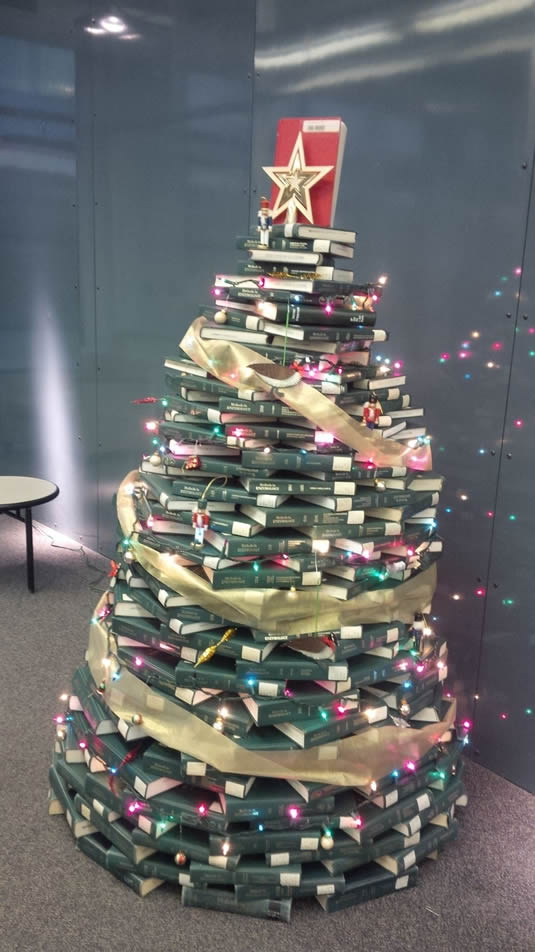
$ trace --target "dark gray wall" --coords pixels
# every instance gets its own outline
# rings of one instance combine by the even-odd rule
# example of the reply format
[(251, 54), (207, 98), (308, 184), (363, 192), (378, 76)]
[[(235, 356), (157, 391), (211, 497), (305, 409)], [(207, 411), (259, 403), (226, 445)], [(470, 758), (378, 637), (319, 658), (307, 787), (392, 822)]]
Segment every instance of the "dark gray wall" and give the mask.
[[(111, 496), (120, 478), (148, 444), (141, 426), (147, 412), (130, 401), (161, 392), (161, 357), (172, 354), (216, 270), (234, 261), (233, 236), (244, 229), (265, 182), (259, 167), (272, 157), (276, 120), (282, 115), (342, 115), (349, 130), (337, 221), (359, 230), (358, 274), (365, 280), (386, 272), (391, 277), (381, 310), (392, 339), (382, 352), (404, 359), (414, 402), (426, 404), (437, 468), (448, 476), (439, 526), (447, 544), (435, 606), (437, 627), (448, 636), (452, 661), (449, 683), (468, 716), (475, 707), (475, 745), (480, 761), (522, 785), (535, 790), (534, 733), (534, 636), (530, 549), (534, 517), (528, 477), (534, 466), (532, 362), (535, 354), (533, 217), (528, 215), (533, 149), (533, 90), (534, 8), (530, 0), (430, 4), (421, 0), (256, 1), (142, 0), (132, 6), (61, 0), (0, 3), (0, 269), (2, 312), (0, 451), (3, 471), (40, 473), (59, 482), (62, 494), (44, 515), (47, 521), (95, 548), (110, 552), (114, 536)], [(96, 36), (85, 29), (109, 12), (119, 14), (128, 23), (128, 37)]]

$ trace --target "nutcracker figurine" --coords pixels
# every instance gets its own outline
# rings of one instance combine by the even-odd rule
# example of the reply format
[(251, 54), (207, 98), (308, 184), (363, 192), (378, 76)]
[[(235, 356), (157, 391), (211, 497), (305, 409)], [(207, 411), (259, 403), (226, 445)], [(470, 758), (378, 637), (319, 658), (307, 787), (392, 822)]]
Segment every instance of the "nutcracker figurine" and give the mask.
[(192, 512), (192, 525), (194, 528), (194, 541), (193, 545), (200, 548), (204, 542), (204, 535), (210, 524), (210, 514), (209, 514), (206, 501), (201, 498), (197, 502), (196, 506)]
[(379, 419), (382, 414), (382, 407), (375, 393), (372, 393), (368, 401), (363, 406), (363, 416), (362, 425), (366, 425), (369, 429), (375, 429)]
[(268, 246), (269, 244), (269, 237), (272, 226), (272, 215), (268, 198), (262, 197), (260, 201), (260, 206), (257, 218), (257, 230), (259, 233), (259, 240), (261, 244)]

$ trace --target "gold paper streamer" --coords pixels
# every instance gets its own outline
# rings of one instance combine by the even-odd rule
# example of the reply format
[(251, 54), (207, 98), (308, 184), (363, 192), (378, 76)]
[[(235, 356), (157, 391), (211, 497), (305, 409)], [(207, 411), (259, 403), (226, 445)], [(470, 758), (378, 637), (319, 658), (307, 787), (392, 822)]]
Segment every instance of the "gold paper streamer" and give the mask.
[[(90, 626), (87, 659), (95, 683), (106, 682), (103, 698), (115, 715), (129, 722), (135, 714), (142, 714), (144, 728), (151, 737), (167, 747), (184, 752), (214, 766), (220, 771), (256, 776), (330, 782), (340, 786), (368, 786), (372, 780), (385, 776), (408, 760), (419, 761), (453, 725), (455, 714), (455, 704), (451, 705), (447, 719), (421, 728), (372, 727), (349, 738), (305, 750), (257, 752), (244, 749), (159, 692), (150, 688), (123, 667), (119, 679), (109, 682), (110, 668), (103, 663), (111, 654), (116, 656), (117, 648), (114, 636), (110, 634), (103, 623), (98, 621)], [(95, 618), (106, 600), (103, 595), (95, 611)]]
[[(331, 433), (339, 440), (353, 449), (364, 460), (371, 460), (378, 466), (407, 466), (419, 470), (429, 470), (433, 467), (430, 445), (411, 448), (397, 441), (387, 440), (357, 423), (345, 411), (309, 385), (301, 381), (292, 386), (274, 388), (273, 395), (311, 422), (318, 428)], [(266, 383), (250, 365), (255, 364), (277, 367), (275, 363), (261, 356), (251, 349), (231, 341), (202, 339), (200, 335), (202, 327), (208, 323), (204, 317), (198, 317), (190, 326), (180, 345), (196, 364), (226, 384), (238, 389), (266, 390)]]
[[(362, 593), (344, 602), (315, 589), (310, 592), (299, 590), (293, 592), (274, 589), (242, 589), (214, 590), (208, 581), (197, 576), (189, 569), (176, 563), (173, 555), (159, 552), (133, 538), (131, 548), (140, 565), (164, 584), (183, 595), (192, 598), (206, 609), (237, 624), (257, 628), (270, 633), (292, 636), (336, 629), (346, 625), (379, 622), (397, 621), (412, 624), (415, 612), (425, 612), (431, 603), (436, 583), (436, 567), (433, 563), (429, 568), (392, 589), (379, 589)], [(128, 489), (139, 477), (135, 470), (126, 476), (117, 493), (117, 514), (124, 536), (129, 537), (135, 528), (136, 520), (133, 499)]]

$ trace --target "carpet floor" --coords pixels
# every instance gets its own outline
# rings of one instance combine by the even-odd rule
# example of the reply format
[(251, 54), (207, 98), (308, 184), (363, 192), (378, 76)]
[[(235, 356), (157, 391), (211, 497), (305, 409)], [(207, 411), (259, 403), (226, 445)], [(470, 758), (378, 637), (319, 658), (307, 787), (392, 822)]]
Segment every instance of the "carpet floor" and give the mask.
[(5, 516), (0, 516), (0, 598), (2, 681), (0, 696), (1, 738), (0, 935), (0, 952), (103, 952), (190, 952), (250, 950), (257, 952), (353, 952), (535, 952), (535, 800), (530, 795), (479, 766), (468, 763), (466, 780), (470, 802), (466, 811), (459, 811), (460, 833), (458, 841), (445, 849), (438, 862), (425, 862), (419, 887), (328, 916), (314, 900), (301, 900), (294, 906), (291, 925), (181, 906), (177, 891), (165, 885), (143, 900), (76, 849), (65, 819), (46, 815), (47, 773), (53, 741), (52, 717), (59, 709), (58, 695), (70, 688), (70, 676), (86, 648), (88, 620), (104, 582), (108, 563), (93, 553), (83, 553), (73, 541), (61, 540), (68, 549), (52, 545), (46, 529), (34, 531), (37, 591), (33, 596), (26, 590), (24, 527)]

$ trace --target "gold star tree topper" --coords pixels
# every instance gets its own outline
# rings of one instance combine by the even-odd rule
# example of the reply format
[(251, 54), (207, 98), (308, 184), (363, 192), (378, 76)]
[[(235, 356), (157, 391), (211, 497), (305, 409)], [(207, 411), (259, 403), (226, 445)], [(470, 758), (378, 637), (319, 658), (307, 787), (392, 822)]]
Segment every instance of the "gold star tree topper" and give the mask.
[(272, 213), (272, 219), (276, 218), (286, 211), (286, 220), (291, 223), (295, 222), (298, 210), (310, 223), (314, 224), (310, 195), (311, 188), (333, 169), (333, 166), (307, 166), (304, 153), (302, 133), (298, 133), (287, 167), (263, 167), (263, 171), (267, 174), (279, 189), (276, 201)]

